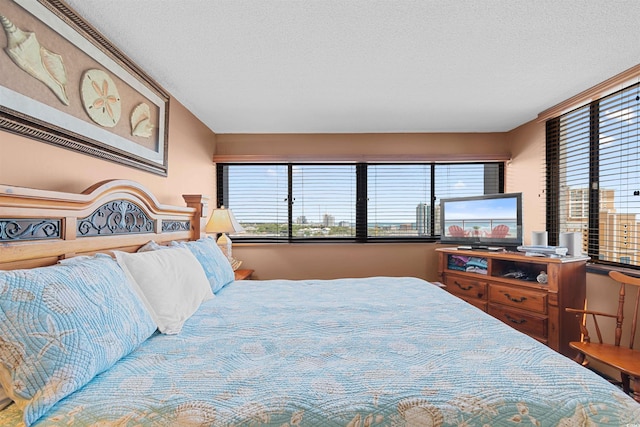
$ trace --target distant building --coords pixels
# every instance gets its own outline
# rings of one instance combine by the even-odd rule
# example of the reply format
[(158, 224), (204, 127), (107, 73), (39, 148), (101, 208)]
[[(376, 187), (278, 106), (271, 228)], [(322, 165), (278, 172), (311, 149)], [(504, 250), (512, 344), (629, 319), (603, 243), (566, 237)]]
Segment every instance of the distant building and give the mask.
[(429, 204), (423, 203), (419, 203), (416, 208), (416, 226), (418, 235), (421, 236), (430, 235), (430, 220), (429, 220), (431, 208)]
[(602, 259), (627, 264), (632, 263), (637, 264), (639, 260), (638, 236), (640, 224), (636, 220), (636, 214), (611, 213), (606, 211), (600, 211), (599, 233), (600, 247), (600, 256)]
[[(599, 192), (599, 255), (600, 259), (615, 262), (637, 264), (640, 260), (640, 224), (636, 219), (637, 214), (617, 213), (615, 209), (615, 190), (602, 188)], [(583, 237), (582, 253), (587, 253), (588, 245), (588, 223), (589, 213), (588, 208), (589, 192), (588, 188), (573, 188), (568, 190), (565, 200), (565, 217), (561, 219), (564, 231), (573, 232), (581, 232)]]
[[(566, 196), (566, 217), (568, 222), (579, 222), (588, 221), (589, 213), (589, 189), (585, 188), (574, 188), (568, 190), (568, 196)], [(615, 195), (615, 191), (611, 189), (603, 189), (599, 190), (600, 208), (601, 211), (615, 212), (614, 203)]]
[(324, 214), (323, 217), (323, 221), (322, 223), (324, 227), (330, 227), (335, 226), (335, 219), (333, 215), (328, 214)]
[(416, 229), (415, 228), (414, 224), (410, 223), (406, 223), (408, 224), (400, 224), (398, 227), (399, 231), (400, 231), (404, 234), (406, 234), (411, 232)]
[(307, 224), (308, 222), (306, 216), (302, 215), (297, 217), (296, 222), (298, 224)]

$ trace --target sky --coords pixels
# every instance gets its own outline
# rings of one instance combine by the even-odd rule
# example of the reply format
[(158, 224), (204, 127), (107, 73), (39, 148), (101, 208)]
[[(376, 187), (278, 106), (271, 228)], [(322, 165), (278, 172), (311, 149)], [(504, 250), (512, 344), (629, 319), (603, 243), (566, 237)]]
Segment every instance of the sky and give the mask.
[(513, 198), (506, 198), (490, 199), (450, 202), (446, 204), (446, 214), (448, 219), (464, 220), (479, 219), (511, 219), (515, 220), (517, 217), (517, 200), (514, 196)]

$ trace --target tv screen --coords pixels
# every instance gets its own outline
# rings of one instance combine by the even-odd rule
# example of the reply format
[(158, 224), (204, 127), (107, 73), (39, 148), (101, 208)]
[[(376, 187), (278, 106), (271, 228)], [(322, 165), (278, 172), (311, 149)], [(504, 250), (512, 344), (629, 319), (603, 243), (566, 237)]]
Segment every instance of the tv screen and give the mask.
[(481, 196), (441, 199), (440, 206), (441, 230), (441, 242), (476, 247), (492, 246), (511, 247), (522, 245), (522, 193), (502, 193)]

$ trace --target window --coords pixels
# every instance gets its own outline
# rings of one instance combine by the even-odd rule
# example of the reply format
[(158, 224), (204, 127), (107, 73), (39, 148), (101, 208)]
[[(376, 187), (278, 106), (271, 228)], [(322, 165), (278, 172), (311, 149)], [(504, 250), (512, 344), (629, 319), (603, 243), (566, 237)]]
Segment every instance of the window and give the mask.
[(236, 218), (243, 226), (245, 233), (234, 236), (234, 240), (268, 241), (273, 240), (297, 241), (325, 239), (359, 241), (398, 239), (438, 240), (439, 234), (439, 198), (499, 193), (503, 191), (504, 163), (426, 164), (400, 164), (344, 163), (338, 164), (217, 164), (218, 205), (225, 205), (232, 210)]
[(250, 168), (224, 168), (223, 172), (226, 185), (218, 190), (218, 197), (223, 196), (220, 204), (231, 208), (235, 216), (244, 228), (247, 235), (274, 238), (289, 237), (288, 194), (288, 167), (284, 165), (255, 165)]
[(384, 165), (367, 165), (367, 189), (368, 201), (367, 205), (368, 237), (424, 237), (432, 235), (432, 226), (430, 217), (431, 195), (431, 165), (400, 165), (384, 164)]
[(581, 232), (583, 236), (583, 251), (599, 262), (640, 266), (640, 223), (640, 141), (639, 137), (640, 85), (635, 85), (595, 101), (547, 122), (547, 227), (550, 232), (550, 244), (557, 244), (559, 232)]
[(292, 238), (351, 237), (355, 237), (355, 216), (356, 182), (355, 165), (291, 165), (292, 185)]

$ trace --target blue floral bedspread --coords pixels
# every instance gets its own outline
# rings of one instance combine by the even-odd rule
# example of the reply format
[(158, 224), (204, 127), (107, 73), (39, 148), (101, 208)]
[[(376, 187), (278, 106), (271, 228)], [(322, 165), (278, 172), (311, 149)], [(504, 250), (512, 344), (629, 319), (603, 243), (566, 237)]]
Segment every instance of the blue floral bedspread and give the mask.
[[(640, 423), (640, 405), (595, 374), (438, 288), (417, 278), (380, 278), (295, 281), (240, 281), (227, 286), (212, 300), (206, 302), (177, 335), (155, 335), (81, 389), (59, 402), (36, 426), (202, 426), (541, 426), (624, 425)], [(14, 405), (0, 413), (0, 425), (18, 425), (21, 417)]]

